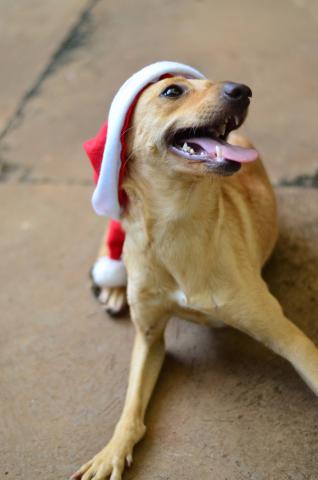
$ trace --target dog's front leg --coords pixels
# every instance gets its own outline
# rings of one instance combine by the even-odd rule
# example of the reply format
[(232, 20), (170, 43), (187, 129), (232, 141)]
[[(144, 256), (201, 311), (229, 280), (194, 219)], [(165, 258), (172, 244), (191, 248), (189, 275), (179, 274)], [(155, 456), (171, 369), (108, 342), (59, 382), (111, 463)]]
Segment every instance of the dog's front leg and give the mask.
[(134, 446), (144, 435), (146, 429), (144, 423), (144, 415), (163, 362), (165, 353), (163, 334), (167, 319), (162, 317), (158, 318), (152, 317), (150, 321), (144, 318), (136, 324), (136, 333), (132, 356), (128, 388), (124, 408), (120, 419), (116, 427), (112, 438), (105, 448), (92, 459), (81, 467), (71, 478), (75, 480), (104, 480), (110, 476), (111, 480), (121, 480), (126, 461), (129, 467), (132, 462), (132, 453)]
[(264, 344), (275, 352), (289, 361), (316, 395), (318, 395), (318, 349), (308, 337), (294, 324), (285, 316), (279, 303), (270, 293), (265, 283), (262, 279), (254, 280), (248, 283), (249, 288), (242, 288), (230, 306), (225, 307), (226, 323), (248, 334)]

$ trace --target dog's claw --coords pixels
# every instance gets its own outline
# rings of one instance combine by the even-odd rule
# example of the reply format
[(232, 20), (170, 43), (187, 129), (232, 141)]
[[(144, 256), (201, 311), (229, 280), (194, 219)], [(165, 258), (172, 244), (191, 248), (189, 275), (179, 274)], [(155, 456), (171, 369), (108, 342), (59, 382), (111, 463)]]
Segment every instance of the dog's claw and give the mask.
[(84, 474), (91, 466), (93, 462), (91, 461), (83, 465), (82, 466), (82, 467), (73, 474), (71, 476), (69, 479), (70, 480), (81, 480)]
[(116, 467), (114, 467), (114, 468), (111, 475), (110, 480), (121, 480), (122, 476), (120, 470)]
[(132, 454), (128, 454), (126, 458), (127, 466), (130, 468), (133, 462), (133, 459)]

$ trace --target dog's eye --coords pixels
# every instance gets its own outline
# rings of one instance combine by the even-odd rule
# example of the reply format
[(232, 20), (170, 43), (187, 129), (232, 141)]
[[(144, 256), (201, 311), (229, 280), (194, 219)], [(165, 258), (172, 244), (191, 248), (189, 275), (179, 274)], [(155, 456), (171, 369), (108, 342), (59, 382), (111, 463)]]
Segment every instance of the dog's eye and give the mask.
[(172, 98), (176, 98), (182, 95), (184, 92), (183, 88), (177, 85), (171, 85), (164, 89), (163, 92), (159, 95), (162, 96)]

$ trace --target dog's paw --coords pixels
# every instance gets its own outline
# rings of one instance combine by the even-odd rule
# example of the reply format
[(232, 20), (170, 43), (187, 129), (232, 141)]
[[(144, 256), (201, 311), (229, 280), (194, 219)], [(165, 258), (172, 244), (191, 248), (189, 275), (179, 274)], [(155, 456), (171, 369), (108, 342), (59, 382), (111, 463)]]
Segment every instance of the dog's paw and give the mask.
[(112, 480), (121, 480), (125, 465), (129, 467), (131, 466), (133, 459), (132, 454), (134, 446), (143, 436), (145, 431), (145, 426), (141, 430), (135, 431), (129, 430), (121, 435), (115, 435), (105, 448), (102, 450), (94, 457), (71, 476), (70, 480), (105, 480), (109, 478)]
[(117, 287), (113, 288), (101, 287), (98, 286), (93, 282), (91, 286), (92, 291), (94, 295), (102, 306), (106, 313), (113, 317), (118, 317), (123, 315), (128, 312), (128, 305), (126, 291), (126, 287)]
[(90, 272), (91, 285), (91, 289), (94, 295), (102, 306), (106, 313), (113, 317), (118, 317), (123, 315), (128, 312), (128, 305), (126, 291), (126, 286), (101, 286), (97, 284), (93, 275), (93, 267)]
[(104, 287), (100, 289), (97, 297), (99, 302), (101, 303), (104, 309), (110, 316), (114, 317), (118, 317), (123, 315), (127, 313), (128, 307), (126, 292), (126, 287), (122, 287), (108, 288)]

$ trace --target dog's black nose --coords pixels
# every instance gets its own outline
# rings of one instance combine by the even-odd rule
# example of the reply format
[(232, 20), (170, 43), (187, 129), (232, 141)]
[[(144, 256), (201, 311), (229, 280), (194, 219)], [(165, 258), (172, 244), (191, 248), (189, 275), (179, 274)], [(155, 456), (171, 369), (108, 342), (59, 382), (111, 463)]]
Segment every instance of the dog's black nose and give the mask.
[(252, 92), (250, 88), (244, 84), (240, 84), (232, 82), (225, 82), (223, 88), (223, 95), (227, 100), (234, 101), (245, 100), (252, 96)]

